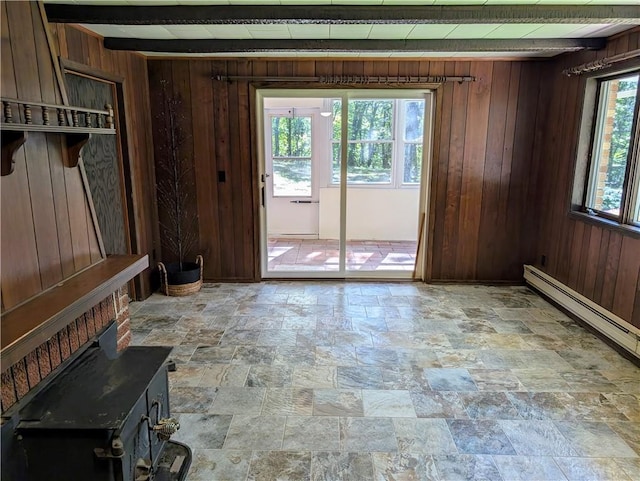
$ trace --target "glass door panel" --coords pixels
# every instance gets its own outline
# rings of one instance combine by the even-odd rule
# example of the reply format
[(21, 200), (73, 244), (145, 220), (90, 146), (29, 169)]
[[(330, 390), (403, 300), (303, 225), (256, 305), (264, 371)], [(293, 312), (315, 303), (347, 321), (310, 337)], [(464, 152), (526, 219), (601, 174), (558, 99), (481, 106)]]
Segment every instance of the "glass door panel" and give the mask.
[[(288, 103), (291, 108), (265, 109), (265, 199), (267, 234), (267, 277), (290, 277), (314, 275), (335, 277), (339, 270), (339, 211), (340, 199), (331, 190), (327, 191), (319, 180), (323, 175), (322, 167), (330, 164), (332, 151), (326, 140), (329, 119), (325, 120), (320, 114), (324, 99), (278, 99), (279, 104)], [(301, 108), (297, 106), (302, 103), (317, 104), (318, 108)], [(266, 107), (270, 99), (264, 99)]]
[[(411, 98), (382, 97), (363, 92), (334, 92), (335, 98), (277, 98), (279, 106), (291, 101), (292, 109), (281, 109), (285, 113), (269, 112), (265, 98), (266, 222), (268, 229), (268, 277), (325, 277), (380, 277), (410, 278), (415, 270), (421, 202), (422, 165), (425, 122), (425, 97)], [(305, 218), (315, 225), (315, 230), (301, 228), (300, 206), (308, 206), (313, 214)], [(310, 104), (319, 101), (317, 109), (302, 109), (297, 105)]]

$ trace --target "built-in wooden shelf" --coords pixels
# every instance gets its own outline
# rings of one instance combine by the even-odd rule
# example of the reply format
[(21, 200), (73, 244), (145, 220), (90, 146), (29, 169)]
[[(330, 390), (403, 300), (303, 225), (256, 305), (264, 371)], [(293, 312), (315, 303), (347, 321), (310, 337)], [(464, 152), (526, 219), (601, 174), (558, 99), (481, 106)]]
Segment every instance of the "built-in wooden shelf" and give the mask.
[(66, 106), (33, 101), (26, 101), (8, 98), (1, 98), (3, 109), (2, 123), (0, 125), (2, 133), (2, 159), (0, 175), (4, 176), (12, 173), (14, 169), (15, 153), (26, 141), (28, 132), (58, 133), (65, 137), (68, 155), (67, 167), (77, 167), (80, 151), (93, 134), (116, 135), (114, 124), (113, 110), (110, 105), (105, 105), (105, 110), (90, 109), (81, 107)]
[(107, 258), (20, 305), (2, 314), (1, 323), (1, 348), (0, 355), (2, 372), (21, 359), (81, 315), (104, 299), (149, 266), (147, 255), (114, 255)]

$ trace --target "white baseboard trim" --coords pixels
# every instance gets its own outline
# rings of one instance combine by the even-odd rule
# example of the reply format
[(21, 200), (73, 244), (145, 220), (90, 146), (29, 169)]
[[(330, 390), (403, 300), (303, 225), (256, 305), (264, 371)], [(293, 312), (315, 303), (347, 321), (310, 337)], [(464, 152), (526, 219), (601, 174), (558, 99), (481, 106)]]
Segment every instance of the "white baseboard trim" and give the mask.
[(540, 270), (530, 265), (524, 265), (524, 277), (526, 282), (555, 301), (564, 308), (596, 329), (635, 356), (640, 358), (640, 330), (614, 314)]

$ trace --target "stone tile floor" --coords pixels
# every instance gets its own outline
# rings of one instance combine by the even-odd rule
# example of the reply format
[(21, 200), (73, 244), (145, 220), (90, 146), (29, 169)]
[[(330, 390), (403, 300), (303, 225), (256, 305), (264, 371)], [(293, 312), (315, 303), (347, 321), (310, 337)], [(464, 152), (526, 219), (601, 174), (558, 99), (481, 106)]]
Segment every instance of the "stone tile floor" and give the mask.
[(130, 305), (134, 344), (174, 346), (173, 357), (179, 363), (177, 372), (170, 374), (172, 411), (183, 426), (175, 438), (189, 444), (195, 454), (188, 481), (302, 480), (395, 480), (497, 480), (628, 481), (640, 479), (640, 369), (525, 287), (434, 286), (412, 283), (268, 282), (257, 284), (207, 284), (199, 294), (185, 298), (168, 298), (161, 295)]

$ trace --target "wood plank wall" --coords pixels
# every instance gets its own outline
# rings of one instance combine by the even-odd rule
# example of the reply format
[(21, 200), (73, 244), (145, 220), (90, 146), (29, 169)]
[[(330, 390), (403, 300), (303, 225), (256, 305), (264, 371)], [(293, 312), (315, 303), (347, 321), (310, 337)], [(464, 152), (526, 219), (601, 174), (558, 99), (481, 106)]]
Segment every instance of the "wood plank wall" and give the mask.
[(156, 247), (159, 243), (153, 158), (153, 149), (146, 58), (133, 53), (114, 51), (104, 49), (102, 40), (68, 24), (50, 24), (49, 28), (54, 40), (57, 56), (86, 66), (109, 75), (123, 78), (126, 129), (126, 139), (131, 169), (130, 185), (132, 191), (130, 197), (133, 204), (133, 214), (135, 225), (135, 254), (149, 254), (150, 267), (140, 275), (140, 292), (136, 295), (143, 300), (153, 292), (153, 275), (156, 258)]
[[(1, 178), (1, 221), (2, 304), (3, 310), (12, 307), (26, 299), (33, 296), (101, 259), (97, 236), (85, 194), (79, 168), (64, 168), (63, 163), (63, 139), (59, 134), (29, 133), (28, 140), (17, 153), (14, 173)], [(36, 2), (2, 2), (1, 49), (1, 96), (52, 103), (61, 103), (61, 94), (55, 77), (52, 60), (39, 8)]]
[[(160, 90), (163, 81), (183, 102), (186, 111), (182, 126), (192, 136), (184, 153), (194, 158), (200, 236), (199, 252), (205, 256), (205, 278), (211, 280), (259, 280), (258, 188), (252, 119), (254, 115), (254, 94), (249, 82), (228, 82), (213, 80), (214, 75), (310, 76), (321, 75), (473, 75), (479, 79), (472, 83), (447, 83), (437, 91), (437, 103), (433, 171), (433, 197), (429, 244), (433, 264), (429, 277), (434, 280), (491, 281), (518, 281), (522, 279), (522, 263), (533, 261), (532, 227), (535, 213), (531, 178), (537, 177), (537, 168), (532, 162), (533, 141), (538, 134), (536, 120), (540, 66), (539, 62), (481, 61), (475, 62), (419, 61), (337, 61), (201, 60), (149, 60), (148, 64), (153, 116), (161, 115)], [(223, 183), (217, 180), (217, 171), (225, 171), (227, 180)], [(154, 131), (154, 139), (161, 143), (162, 133)]]
[[(561, 74), (563, 69), (601, 58), (640, 48), (640, 29), (636, 28), (630, 32), (610, 39), (606, 49), (600, 51), (566, 55), (548, 64), (545, 73), (545, 87), (542, 91), (541, 103), (545, 108), (546, 129), (544, 133), (544, 142), (536, 143), (535, 157), (541, 166), (536, 197), (540, 206), (540, 217), (536, 250), (536, 266), (555, 278), (634, 325), (640, 328), (640, 238), (625, 234), (601, 224), (593, 224), (569, 216), (571, 195), (585, 79), (584, 77), (566, 77)], [(546, 258), (545, 266), (540, 265), (543, 254)]]

